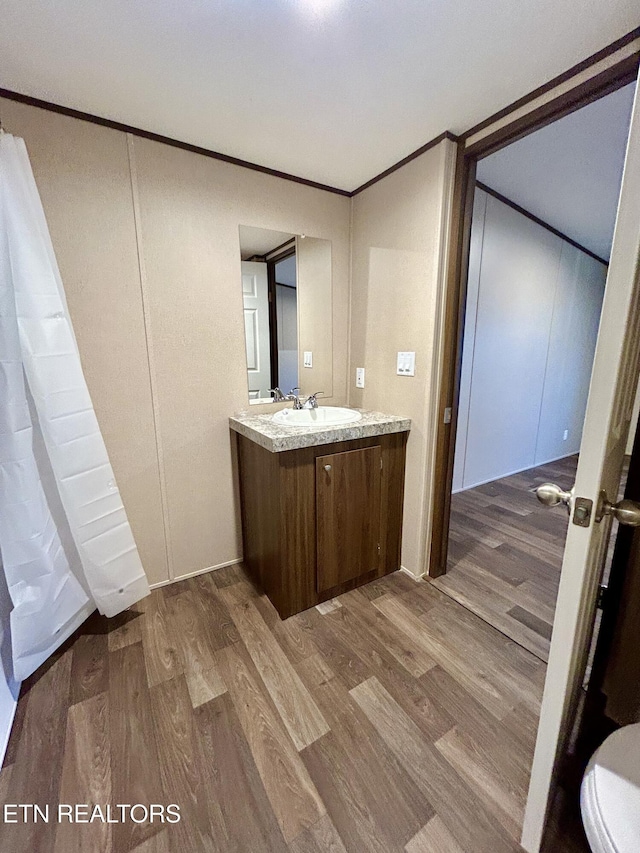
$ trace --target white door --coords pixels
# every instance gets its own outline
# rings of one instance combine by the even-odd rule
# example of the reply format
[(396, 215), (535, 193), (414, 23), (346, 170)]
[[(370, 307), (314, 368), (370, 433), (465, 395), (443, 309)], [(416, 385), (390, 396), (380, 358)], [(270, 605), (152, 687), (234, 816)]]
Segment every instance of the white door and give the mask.
[(242, 261), (242, 284), (249, 396), (250, 399), (270, 398), (269, 390), (271, 383), (268, 284), (266, 263)]
[[(596, 522), (598, 504), (602, 490), (614, 501), (617, 494), (640, 365), (640, 113), (637, 90), (631, 125), (611, 258), (594, 361), (574, 492), (574, 498), (565, 549), (539, 727), (523, 828), (522, 845), (529, 853), (539, 853), (555, 763), (567, 744), (569, 722), (582, 679), (593, 626), (597, 594), (610, 532), (610, 515)], [(580, 526), (579, 498), (594, 503), (587, 526)]]

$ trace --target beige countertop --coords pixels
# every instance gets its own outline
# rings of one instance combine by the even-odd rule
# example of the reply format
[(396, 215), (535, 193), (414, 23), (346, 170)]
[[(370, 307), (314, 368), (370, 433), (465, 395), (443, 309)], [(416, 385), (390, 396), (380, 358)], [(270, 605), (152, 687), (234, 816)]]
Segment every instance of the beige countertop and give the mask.
[(244, 415), (229, 418), (230, 428), (236, 432), (255, 442), (271, 452), (282, 452), (303, 448), (400, 432), (410, 431), (411, 419), (358, 409), (363, 416), (358, 422), (310, 428), (306, 427), (293, 427), (276, 424), (272, 419), (272, 414)]

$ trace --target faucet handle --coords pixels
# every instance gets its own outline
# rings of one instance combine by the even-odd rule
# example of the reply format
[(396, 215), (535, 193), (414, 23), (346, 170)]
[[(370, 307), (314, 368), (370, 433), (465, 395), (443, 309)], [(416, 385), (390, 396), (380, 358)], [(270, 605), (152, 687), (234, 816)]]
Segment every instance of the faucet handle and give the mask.
[(322, 395), (325, 393), (322, 391), (317, 391), (312, 394), (308, 396), (305, 402), (304, 407), (313, 409), (318, 407), (317, 398), (318, 395)]
[(284, 395), (279, 387), (276, 387), (272, 389), (268, 389), (269, 393), (273, 394), (274, 402), (280, 402), (285, 399)]

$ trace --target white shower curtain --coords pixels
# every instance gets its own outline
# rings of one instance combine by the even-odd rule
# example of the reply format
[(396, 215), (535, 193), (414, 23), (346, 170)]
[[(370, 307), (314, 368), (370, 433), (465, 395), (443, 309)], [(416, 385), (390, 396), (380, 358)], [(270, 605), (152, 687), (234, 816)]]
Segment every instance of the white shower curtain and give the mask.
[(23, 140), (0, 131), (0, 555), (12, 604), (10, 627), (14, 675), (17, 680), (26, 678), (68, 637), (95, 608), (111, 617), (147, 595), (149, 588), (115, 480), (87, 388), (46, 221)]

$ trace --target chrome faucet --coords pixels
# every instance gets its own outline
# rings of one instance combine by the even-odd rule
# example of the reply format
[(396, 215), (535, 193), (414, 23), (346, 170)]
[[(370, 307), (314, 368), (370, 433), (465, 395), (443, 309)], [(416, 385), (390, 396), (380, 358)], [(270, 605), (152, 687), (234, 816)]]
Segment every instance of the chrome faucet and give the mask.
[(306, 400), (302, 407), (304, 409), (314, 409), (318, 408), (317, 396), (325, 393), (322, 391), (317, 391), (310, 395)]
[(285, 400), (293, 400), (293, 409), (298, 410), (303, 409), (304, 407), (300, 400), (299, 395), (300, 388), (295, 386), (287, 395), (282, 398)]
[(325, 392), (318, 391), (308, 397), (304, 403), (301, 402), (299, 394), (300, 388), (298, 387), (294, 388), (285, 396), (278, 386), (273, 389), (269, 389), (269, 393), (273, 394), (273, 402), (278, 402), (293, 401), (293, 409), (297, 410), (306, 409), (313, 409), (318, 408), (317, 396)]

